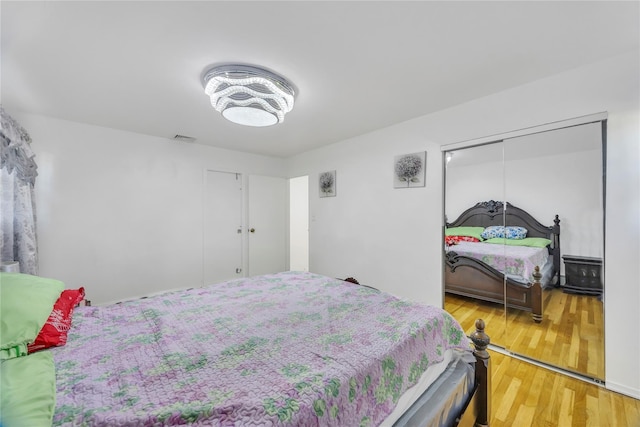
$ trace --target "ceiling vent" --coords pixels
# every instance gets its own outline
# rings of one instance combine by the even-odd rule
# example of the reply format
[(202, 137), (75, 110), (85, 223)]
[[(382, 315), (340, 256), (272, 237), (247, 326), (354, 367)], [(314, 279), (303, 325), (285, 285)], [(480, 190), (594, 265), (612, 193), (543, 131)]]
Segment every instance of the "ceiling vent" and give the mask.
[(196, 141), (196, 138), (188, 136), (177, 134), (172, 139), (180, 142), (184, 142), (191, 143)]

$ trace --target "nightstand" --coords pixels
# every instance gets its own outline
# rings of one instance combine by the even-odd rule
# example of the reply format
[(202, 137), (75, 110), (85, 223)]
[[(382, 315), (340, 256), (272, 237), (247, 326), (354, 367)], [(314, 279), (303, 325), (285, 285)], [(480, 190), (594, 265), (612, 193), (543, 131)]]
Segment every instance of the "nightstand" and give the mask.
[(563, 288), (563, 292), (602, 296), (603, 291), (602, 272), (602, 259), (600, 258), (569, 255), (564, 255), (563, 257), (565, 268), (565, 278), (566, 282)]

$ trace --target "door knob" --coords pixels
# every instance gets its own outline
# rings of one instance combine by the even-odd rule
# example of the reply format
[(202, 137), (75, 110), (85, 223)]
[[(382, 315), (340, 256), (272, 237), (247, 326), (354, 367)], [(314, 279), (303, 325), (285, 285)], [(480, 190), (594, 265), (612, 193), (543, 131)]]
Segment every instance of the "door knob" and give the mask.
[(251, 228), (248, 230), (252, 233), (256, 232), (255, 231), (255, 228)]

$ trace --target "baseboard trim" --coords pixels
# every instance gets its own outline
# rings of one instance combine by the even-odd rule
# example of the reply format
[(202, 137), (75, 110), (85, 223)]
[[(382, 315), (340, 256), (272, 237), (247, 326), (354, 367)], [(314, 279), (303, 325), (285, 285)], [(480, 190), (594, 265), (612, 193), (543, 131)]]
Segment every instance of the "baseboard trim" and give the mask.
[(631, 388), (627, 386), (615, 383), (609, 381), (606, 385), (607, 390), (608, 390), (628, 396), (635, 399), (640, 400), (640, 390)]

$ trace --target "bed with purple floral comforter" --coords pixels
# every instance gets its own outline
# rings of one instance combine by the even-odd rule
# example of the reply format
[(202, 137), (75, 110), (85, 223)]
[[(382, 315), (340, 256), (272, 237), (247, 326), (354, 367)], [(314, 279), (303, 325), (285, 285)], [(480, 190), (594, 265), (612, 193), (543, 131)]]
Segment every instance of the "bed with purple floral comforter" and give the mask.
[(288, 272), (231, 281), (203, 288), (174, 292), (106, 307), (80, 307), (76, 309), (67, 344), (53, 350), (57, 377), (57, 402), (53, 425), (122, 426), (197, 425), (216, 426), (315, 426), (320, 425), (377, 426), (393, 409), (400, 395), (415, 382), (430, 365), (441, 361), (447, 349), (470, 350), (469, 342), (459, 325), (449, 314), (438, 308), (404, 301), (383, 292), (315, 274)]
[(467, 242), (463, 241), (448, 249), (454, 251), (459, 255), (461, 255), (477, 259), (513, 278), (518, 278), (525, 283), (530, 283), (534, 281), (533, 277), (533, 273), (536, 266), (542, 267), (546, 265), (549, 258), (549, 254), (547, 248), (519, 246), (511, 246), (478, 242)]

